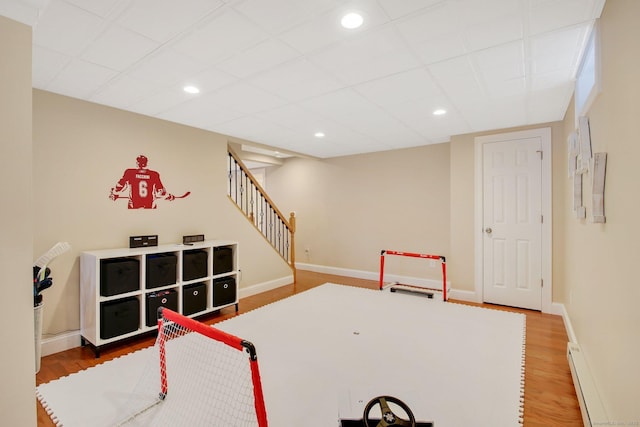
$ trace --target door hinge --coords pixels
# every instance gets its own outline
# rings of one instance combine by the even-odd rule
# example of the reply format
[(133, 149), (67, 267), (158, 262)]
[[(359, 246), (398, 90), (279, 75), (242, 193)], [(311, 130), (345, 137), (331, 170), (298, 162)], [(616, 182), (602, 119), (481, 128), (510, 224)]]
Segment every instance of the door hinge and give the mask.
[(541, 280), (541, 288), (545, 287), (544, 286), (544, 283), (542, 278)]
[(543, 157), (543, 152), (544, 154), (543, 150), (536, 150), (536, 152), (540, 154), (540, 158), (542, 161)]
[(541, 215), (541, 223), (544, 223), (544, 217), (545, 216)]

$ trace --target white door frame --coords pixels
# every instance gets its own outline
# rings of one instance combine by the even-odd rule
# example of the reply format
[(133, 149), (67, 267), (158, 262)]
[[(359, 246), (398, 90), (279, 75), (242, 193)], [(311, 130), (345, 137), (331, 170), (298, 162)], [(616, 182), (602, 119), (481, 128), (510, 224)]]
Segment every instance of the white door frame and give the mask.
[(541, 207), (543, 217), (541, 243), (542, 255), (541, 260), (543, 285), (541, 311), (545, 313), (552, 313), (552, 205), (551, 141), (551, 128), (536, 129), (477, 137), (474, 139), (475, 149), (475, 217), (474, 227), (475, 261), (474, 287), (478, 303), (483, 301), (483, 205), (483, 145), (489, 143), (539, 137), (541, 142), (542, 150), (542, 172), (541, 181), (542, 203)]

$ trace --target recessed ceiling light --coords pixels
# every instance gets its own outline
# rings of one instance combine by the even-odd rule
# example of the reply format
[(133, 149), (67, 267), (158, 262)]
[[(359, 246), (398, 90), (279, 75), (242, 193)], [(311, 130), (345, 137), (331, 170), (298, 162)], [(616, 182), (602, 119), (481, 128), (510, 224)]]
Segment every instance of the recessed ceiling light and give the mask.
[(190, 86), (186, 86), (182, 89), (186, 92), (192, 94), (196, 94), (200, 92), (199, 88), (189, 85)]
[(317, 138), (322, 138), (326, 135), (322, 132), (317, 132), (313, 135)]
[(437, 110), (433, 111), (433, 115), (434, 115), (438, 116), (446, 114), (446, 110), (442, 109), (435, 109)]
[(350, 29), (354, 29), (360, 27), (363, 23), (363, 16), (357, 13), (353, 12), (352, 13), (348, 13), (343, 16), (341, 20), (341, 25), (345, 28)]

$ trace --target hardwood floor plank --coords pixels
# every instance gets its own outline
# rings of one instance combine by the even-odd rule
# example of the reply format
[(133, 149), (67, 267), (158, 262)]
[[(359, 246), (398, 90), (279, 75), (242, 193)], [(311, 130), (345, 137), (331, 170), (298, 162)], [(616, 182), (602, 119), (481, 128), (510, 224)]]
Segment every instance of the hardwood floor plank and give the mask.
[[(524, 427), (575, 427), (583, 425), (580, 411), (566, 356), (567, 335), (561, 317), (533, 311), (500, 306), (452, 301), (452, 303), (459, 303), (526, 314), (525, 375), (524, 408)], [(38, 385), (88, 368), (134, 351), (153, 345), (154, 336), (143, 336), (102, 350), (100, 359), (96, 359), (92, 350), (87, 347), (80, 347), (43, 357), (40, 372), (35, 376)], [(374, 289), (378, 289), (378, 282), (369, 280), (330, 275), (300, 270), (297, 275), (298, 282), (256, 295), (241, 299), (240, 310), (237, 314), (232, 306), (217, 313), (198, 319), (210, 325), (296, 294), (328, 282)], [(38, 402), (38, 426), (46, 427), (55, 426), (42, 406)]]

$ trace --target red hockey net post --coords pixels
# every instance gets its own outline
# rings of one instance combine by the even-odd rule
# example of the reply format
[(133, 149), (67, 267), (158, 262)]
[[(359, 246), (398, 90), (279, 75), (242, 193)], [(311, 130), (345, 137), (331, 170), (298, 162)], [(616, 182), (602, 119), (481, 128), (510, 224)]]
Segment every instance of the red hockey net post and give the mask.
[[(186, 341), (194, 342), (194, 338), (190, 338), (183, 343), (178, 342), (184, 337), (194, 334), (210, 339), (204, 341), (220, 343), (229, 348), (237, 350), (245, 354), (245, 360), (250, 370), (250, 379), (253, 397), (252, 402), (253, 408), (248, 409), (240, 406), (236, 409), (230, 407), (225, 402), (225, 410), (229, 412), (228, 419), (224, 419), (220, 413), (212, 413), (207, 415), (207, 422), (215, 424), (219, 422), (226, 424), (241, 425), (247, 418), (249, 425), (255, 425), (254, 420), (259, 427), (268, 427), (267, 419), (256, 351), (252, 343), (230, 334), (177, 313), (161, 306), (159, 312), (157, 345), (159, 349), (160, 375), (160, 385), (159, 400), (166, 400), (171, 396), (173, 381), (169, 369), (170, 364), (182, 366), (193, 362), (181, 356), (180, 362), (170, 360), (176, 356), (168, 355), (168, 347), (171, 340), (184, 349), (180, 351), (171, 350), (175, 353), (185, 353), (187, 357), (202, 358), (207, 365), (213, 364), (214, 352), (223, 352), (211, 347), (203, 351), (204, 357), (195, 353)], [(221, 400), (236, 403), (242, 400), (242, 396), (234, 396), (235, 389), (242, 380), (233, 376), (231, 363), (226, 361), (223, 363), (224, 373), (220, 372), (216, 373), (215, 377), (228, 376), (223, 384), (231, 384), (230, 390), (226, 396), (209, 398), (206, 406), (211, 407), (211, 400)], [(173, 377), (176, 382), (190, 376), (180, 374)], [(195, 373), (196, 377), (203, 378), (208, 374), (199, 371)], [(216, 387), (212, 383), (204, 388), (216, 388), (224, 394), (222, 387)], [(191, 385), (195, 387), (194, 379), (190, 379)], [(241, 390), (239, 394), (246, 395), (246, 391)], [(191, 398), (197, 393), (191, 393)]]
[(389, 250), (382, 250), (380, 258), (380, 272), (379, 287), (382, 291), (384, 280), (384, 275), (385, 255), (392, 255), (410, 257), (415, 258), (439, 260), (441, 263), (443, 281), (442, 285), (443, 301), (448, 301), (446, 275), (446, 258), (441, 255), (424, 254)]

